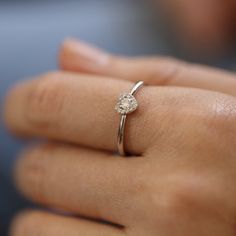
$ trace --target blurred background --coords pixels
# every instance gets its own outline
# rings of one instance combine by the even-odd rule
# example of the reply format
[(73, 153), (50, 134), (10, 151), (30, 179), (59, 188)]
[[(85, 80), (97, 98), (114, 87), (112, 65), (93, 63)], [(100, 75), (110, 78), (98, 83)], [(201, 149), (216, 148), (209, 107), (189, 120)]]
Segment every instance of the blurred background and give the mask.
[(19, 196), (13, 186), (11, 174), (14, 162), (19, 152), (26, 143), (11, 136), (4, 127), (2, 113), (4, 98), (8, 89), (16, 82), (43, 72), (57, 68), (57, 53), (61, 42), (68, 37), (75, 37), (87, 41), (114, 53), (129, 55), (168, 55), (195, 62), (207, 64), (231, 70), (236, 70), (235, 30), (236, 20), (236, 5), (234, 0), (128, 0), (43, 0), (39, 1), (33, 0), (0, 0), (0, 125), (0, 236), (7, 235), (7, 229), (11, 218), (19, 210), (30, 204)]

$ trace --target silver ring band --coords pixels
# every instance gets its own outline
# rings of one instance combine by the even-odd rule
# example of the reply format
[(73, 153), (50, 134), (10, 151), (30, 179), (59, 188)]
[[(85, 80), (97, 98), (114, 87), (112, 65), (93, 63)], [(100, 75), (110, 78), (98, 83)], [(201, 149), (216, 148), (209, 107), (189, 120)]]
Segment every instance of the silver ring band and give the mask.
[(137, 91), (144, 85), (144, 82), (142, 81), (138, 81), (133, 87), (129, 93), (125, 93), (121, 95), (120, 96), (115, 108), (118, 113), (121, 114), (120, 122), (118, 132), (117, 143), (117, 147), (119, 155), (124, 156), (126, 156), (124, 141), (125, 135), (125, 126), (127, 115), (127, 114), (131, 113), (137, 109), (138, 107), (138, 103), (134, 96)]

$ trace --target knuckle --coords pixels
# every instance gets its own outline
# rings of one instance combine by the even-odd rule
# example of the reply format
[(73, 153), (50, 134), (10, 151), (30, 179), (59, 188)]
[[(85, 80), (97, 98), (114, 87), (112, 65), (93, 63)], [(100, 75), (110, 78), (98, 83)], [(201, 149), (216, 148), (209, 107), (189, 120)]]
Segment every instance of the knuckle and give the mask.
[(224, 122), (231, 123), (235, 123), (236, 115), (236, 102), (234, 99), (230, 98), (222, 97), (224, 98), (219, 98), (216, 100), (214, 108), (215, 108), (215, 112), (217, 120), (219, 121), (223, 120)]
[(153, 61), (153, 68), (157, 68), (154, 70), (149, 70), (148, 74), (149, 72), (148, 78), (151, 83), (157, 80), (158, 78), (159, 84), (164, 85), (174, 84), (176, 80), (177, 80), (185, 74), (187, 69), (189, 68), (189, 66), (187, 62), (181, 61), (171, 57), (163, 57), (161, 58), (154, 58)]
[[(181, 177), (175, 175), (173, 180), (168, 180), (163, 190), (163, 191), (157, 193), (157, 190), (153, 188), (149, 188), (149, 203), (152, 207), (153, 213), (158, 221), (162, 221), (166, 223), (173, 223), (181, 219), (187, 219), (194, 212), (195, 215), (201, 215), (207, 208), (212, 212), (214, 212), (220, 204), (220, 206), (225, 207), (224, 201), (217, 198), (218, 195), (221, 191), (221, 187), (212, 184), (210, 180), (206, 178), (193, 176), (193, 174), (188, 174)], [(160, 217), (160, 212), (162, 213)]]
[(183, 211), (187, 211), (190, 210), (189, 208), (193, 207), (194, 204), (189, 206), (187, 205), (190, 203), (196, 203), (197, 205), (201, 205), (204, 204), (204, 200), (200, 197), (199, 191), (201, 188), (195, 179), (193, 179), (190, 183), (182, 181), (176, 186), (172, 186), (167, 192), (167, 193), (163, 195), (165, 196), (167, 200), (167, 204), (164, 206), (167, 213), (172, 214), (173, 212), (182, 213)]
[(60, 114), (62, 110), (65, 97), (65, 86), (64, 81), (59, 77), (61, 76), (59, 72), (50, 72), (37, 81), (29, 95), (27, 117), (29, 121), (38, 124), (46, 125), (55, 122), (57, 118)]
[(232, 134), (234, 134), (236, 126), (235, 127), (236, 121), (236, 102), (233, 98), (225, 96), (218, 96), (213, 103), (212, 107), (206, 115), (203, 121), (211, 131), (212, 129), (219, 134), (228, 137), (232, 138)]
[(10, 235), (13, 236), (31, 236), (38, 235), (36, 236), (45, 235), (43, 224), (44, 226), (45, 222), (43, 222), (44, 217), (42, 213), (31, 211), (25, 211), (20, 213), (13, 219), (10, 229)]
[(204, 152), (201, 154), (208, 153), (211, 149), (216, 150), (215, 154), (220, 152), (220, 150), (225, 153), (225, 145), (232, 150), (235, 142), (236, 132), (236, 100), (232, 97), (222, 94), (210, 93), (206, 94), (201, 92), (194, 97), (188, 92), (185, 98), (183, 95), (184, 101), (180, 99), (176, 105), (174, 106), (178, 109), (173, 108), (170, 113), (172, 115), (170, 120), (174, 122), (175, 118), (177, 122), (181, 121), (180, 125), (176, 128), (174, 126), (174, 130), (178, 129), (182, 132), (176, 132), (173, 136), (176, 141), (177, 136), (181, 142), (187, 142), (188, 146), (194, 150), (198, 149), (198, 153)]

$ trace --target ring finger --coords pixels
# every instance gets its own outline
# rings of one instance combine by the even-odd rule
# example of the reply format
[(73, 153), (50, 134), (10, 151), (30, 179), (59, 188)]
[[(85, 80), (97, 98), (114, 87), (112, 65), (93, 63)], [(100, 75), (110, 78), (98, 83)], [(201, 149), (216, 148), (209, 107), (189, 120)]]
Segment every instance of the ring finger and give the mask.
[[(40, 77), (39, 79), (23, 83), (12, 90), (6, 102), (5, 118), (9, 128), (18, 134), (40, 137), (59, 140), (66, 142), (70, 142), (84, 146), (111, 151), (116, 150), (117, 133), (120, 116), (114, 111), (114, 106), (120, 93), (130, 91), (132, 83), (128, 81), (114, 79), (110, 78), (64, 72), (54, 72)], [(141, 155), (150, 150), (158, 143), (158, 151), (168, 139), (168, 145), (170, 145), (171, 134), (177, 134), (177, 129), (182, 132), (181, 124), (185, 125), (185, 131), (188, 123), (192, 129), (188, 116), (183, 117), (183, 112), (188, 110), (187, 114), (198, 117), (204, 113), (215, 115), (215, 111), (212, 108), (216, 102), (222, 98), (222, 102), (227, 98), (222, 94), (217, 94), (199, 90), (170, 87), (145, 86), (136, 96), (139, 103), (139, 109), (128, 116), (125, 131), (125, 148), (129, 153)], [(180, 125), (172, 126), (174, 120)]]
[[(130, 90), (132, 85), (130, 82), (104, 78), (98, 79), (94, 76), (85, 75), (62, 72), (54, 72), (42, 76), (38, 79), (24, 83), (18, 86), (12, 91), (8, 97), (6, 105), (6, 120), (11, 130), (21, 135), (27, 135), (45, 137), (74, 143), (100, 149), (114, 151), (116, 148), (116, 140), (119, 121), (120, 116), (115, 112), (114, 108), (117, 99), (121, 92), (125, 92)], [(144, 118), (148, 112), (148, 102), (143, 99), (144, 94), (142, 89), (137, 95), (142, 101), (138, 110), (135, 114), (135, 116), (131, 115), (129, 119), (128, 130), (126, 130), (127, 140), (126, 139), (127, 150), (133, 153), (141, 154), (149, 145), (150, 131), (142, 129), (147, 118)], [(142, 106), (145, 106), (145, 113), (142, 112)]]

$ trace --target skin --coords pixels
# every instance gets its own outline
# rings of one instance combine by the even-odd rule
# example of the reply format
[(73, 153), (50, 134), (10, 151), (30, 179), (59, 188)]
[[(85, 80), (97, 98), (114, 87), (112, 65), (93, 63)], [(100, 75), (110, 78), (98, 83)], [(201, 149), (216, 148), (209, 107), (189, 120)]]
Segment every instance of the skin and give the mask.
[[(113, 56), (80, 42), (68, 39), (63, 45), (59, 54), (60, 66), (62, 70), (38, 76), (35, 80), (27, 81), (13, 88), (6, 99), (5, 118), (8, 127), (17, 135), (28, 137), (39, 137), (45, 140), (45, 144), (39, 144), (24, 151), (16, 166), (15, 179), (19, 190), (27, 197), (38, 204), (67, 213), (63, 214), (31, 210), (19, 214), (12, 223), (10, 236), (31, 236), (35, 235), (54, 236), (76, 235), (127, 236), (181, 236), (185, 235), (198, 236), (235, 236), (236, 204), (236, 158), (236, 84), (235, 75), (227, 72), (194, 65), (168, 58), (128, 58)], [(126, 150), (131, 154), (130, 158), (116, 158), (116, 141), (118, 125), (120, 116), (113, 111), (116, 100), (121, 92), (129, 91), (135, 81), (143, 79), (148, 84), (135, 95), (139, 103), (139, 109), (128, 116), (125, 135)]]

